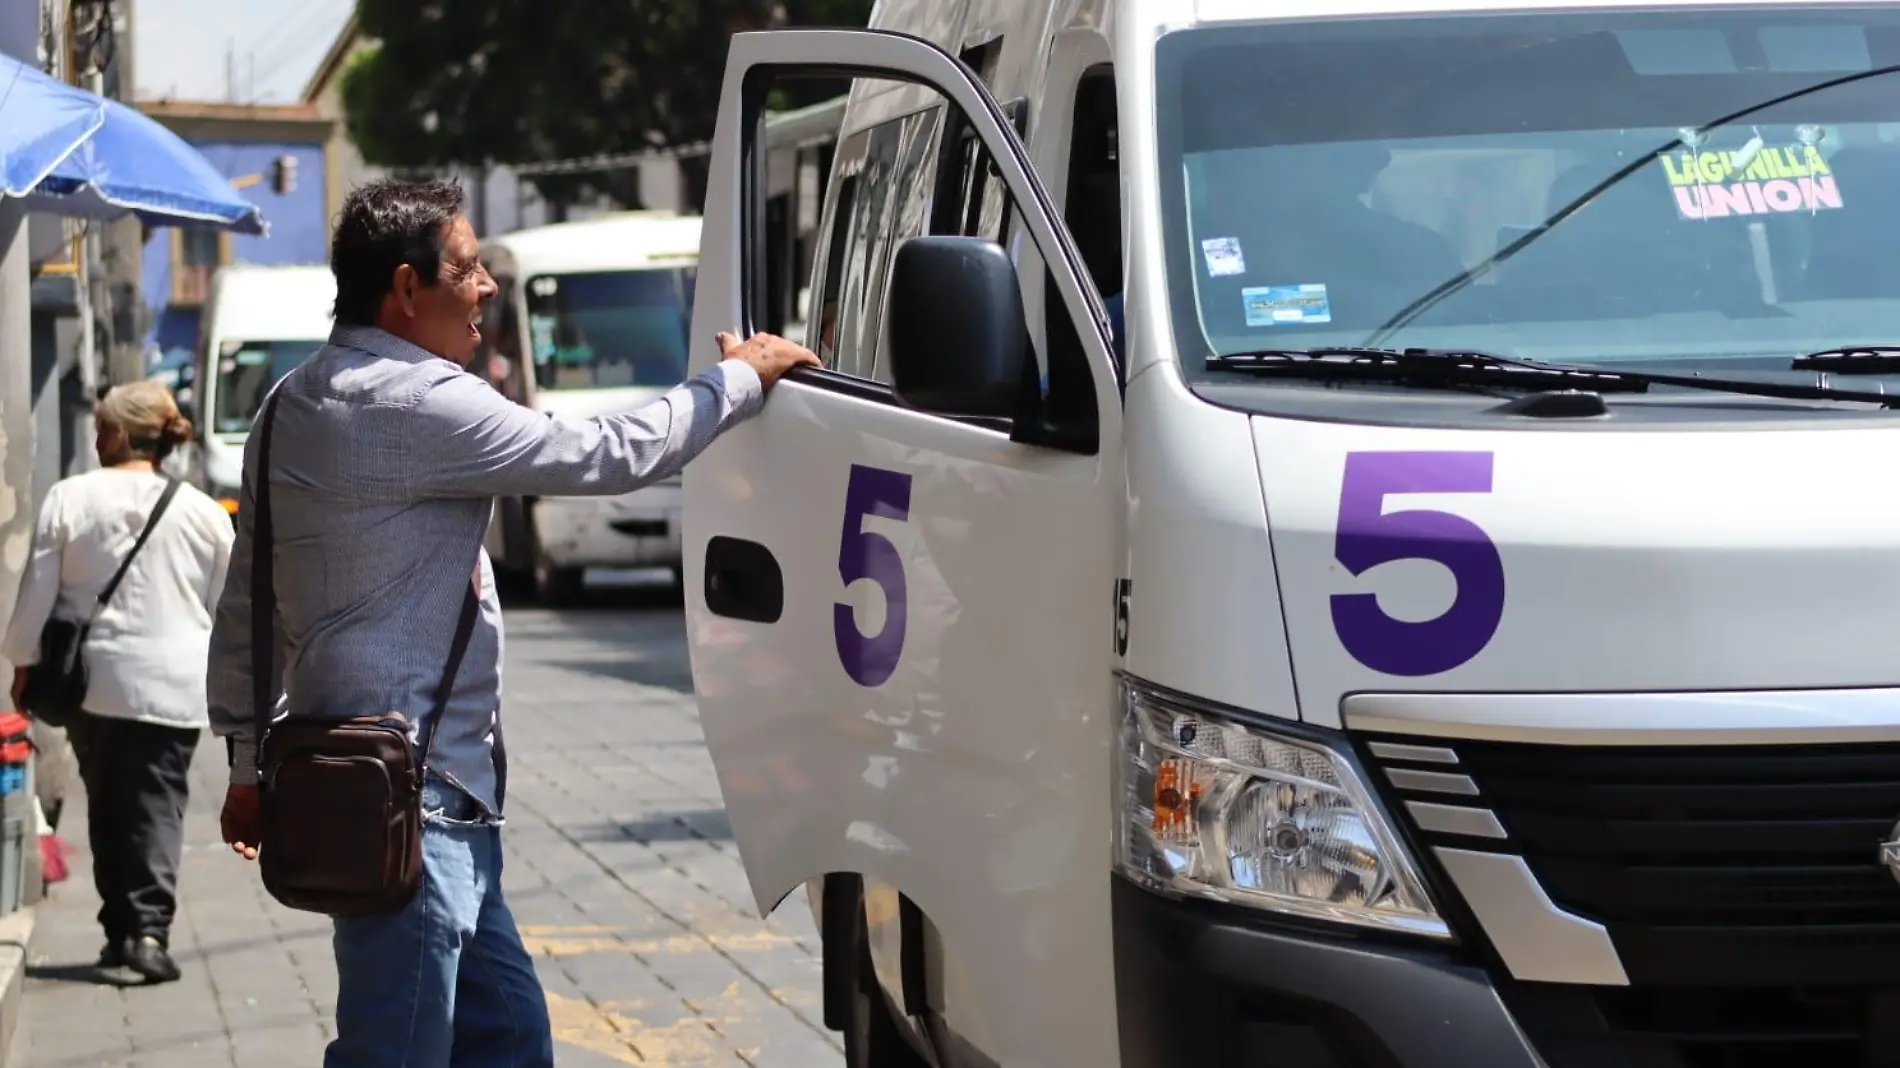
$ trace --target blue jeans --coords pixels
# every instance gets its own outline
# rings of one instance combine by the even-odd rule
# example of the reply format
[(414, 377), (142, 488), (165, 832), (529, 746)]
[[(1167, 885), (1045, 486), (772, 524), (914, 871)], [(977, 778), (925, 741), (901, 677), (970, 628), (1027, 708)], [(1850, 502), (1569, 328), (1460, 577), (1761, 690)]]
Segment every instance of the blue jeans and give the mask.
[(324, 1068), (552, 1068), (555, 1059), (545, 997), (501, 889), (502, 859), (498, 826), (479, 821), (471, 800), (431, 783), (424, 794), (423, 881), (415, 899), (402, 912), (380, 916), (335, 919), (333, 945), (338, 971), (337, 1037), (326, 1049)]

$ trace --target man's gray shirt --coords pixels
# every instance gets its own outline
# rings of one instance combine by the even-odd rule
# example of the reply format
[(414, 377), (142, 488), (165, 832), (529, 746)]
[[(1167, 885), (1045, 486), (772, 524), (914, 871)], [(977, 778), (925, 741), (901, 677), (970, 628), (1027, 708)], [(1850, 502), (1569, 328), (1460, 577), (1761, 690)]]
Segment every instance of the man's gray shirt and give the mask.
[[(513, 403), (461, 368), (378, 329), (338, 325), (326, 346), (283, 380), (275, 415), (271, 486), (278, 633), (272, 693), (283, 693), (278, 712), (300, 717), (345, 718), (399, 712), (424, 731), (437, 729), (428, 720), (471, 575), (479, 576), (481, 612), (432, 751), (430, 767), (460, 785), (492, 813), (497, 807), (493, 749), (500, 708), (501, 613), (483, 543), (495, 496), (617, 495), (676, 473), (725, 429), (756, 413), (764, 402), (761, 380), (746, 363), (726, 360), (637, 411), (582, 420), (543, 415)], [(257, 782), (251, 654), (251, 579), (253, 499), (261, 434), (252, 432), (245, 448), (237, 539), (213, 626), (207, 681), (212, 730), (236, 740), (231, 782)]]

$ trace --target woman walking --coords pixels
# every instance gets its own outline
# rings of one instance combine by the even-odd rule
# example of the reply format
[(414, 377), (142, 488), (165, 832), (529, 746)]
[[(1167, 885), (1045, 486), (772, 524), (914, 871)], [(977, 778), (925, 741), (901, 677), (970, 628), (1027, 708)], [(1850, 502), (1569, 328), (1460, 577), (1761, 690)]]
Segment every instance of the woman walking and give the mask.
[[(158, 466), (175, 447), (192, 439), (192, 429), (165, 386), (143, 380), (114, 388), (102, 400), (95, 417), (96, 445), (102, 468), (62, 480), (50, 488), (38, 515), (32, 553), (0, 651), (17, 667), (12, 696), (18, 706), (26, 670), (39, 659), (41, 633), (50, 618), (93, 621), (82, 648), (90, 675), (82, 710), (69, 727), (87, 797), (94, 881), (102, 903), (98, 918), (107, 940), (98, 962), (101, 969), (128, 969), (150, 982), (174, 981), (180, 974), (169, 953), (190, 765), (206, 716), (205, 675), (211, 618), (224, 582), (234, 532), (230, 517), (209, 497), (160, 473)], [(103, 605), (98, 599), (124, 563), (123, 576)], [(130, 551), (150, 521), (150, 532), (134, 556)]]

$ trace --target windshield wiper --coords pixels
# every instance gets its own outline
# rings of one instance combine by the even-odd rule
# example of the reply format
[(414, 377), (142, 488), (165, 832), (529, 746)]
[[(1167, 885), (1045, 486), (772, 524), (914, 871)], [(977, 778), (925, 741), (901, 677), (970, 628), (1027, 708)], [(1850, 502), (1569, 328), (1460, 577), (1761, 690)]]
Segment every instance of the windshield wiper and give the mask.
[(1321, 347), (1309, 349), (1263, 350), (1207, 357), (1206, 369), (1293, 378), (1392, 382), (1423, 386), (1634, 393), (1645, 393), (1653, 385), (1789, 399), (1863, 402), (1887, 408), (1900, 408), (1900, 394), (1867, 393), (1813, 385), (1725, 379), (1644, 371), (1600, 369), (1522, 359), (1471, 349), (1386, 349), (1366, 347)]
[(1819, 371), (1838, 374), (1900, 374), (1900, 346), (1884, 345), (1868, 345), (1826, 349), (1794, 357), (1790, 364), (1790, 369)]
[(1476, 350), (1390, 349), (1367, 347), (1318, 347), (1309, 349), (1263, 350), (1209, 356), (1207, 369), (1311, 379), (1375, 381), (1458, 387), (1543, 390), (1574, 389), (1601, 392), (1647, 392), (1648, 382), (1626, 373), (1530, 362)]

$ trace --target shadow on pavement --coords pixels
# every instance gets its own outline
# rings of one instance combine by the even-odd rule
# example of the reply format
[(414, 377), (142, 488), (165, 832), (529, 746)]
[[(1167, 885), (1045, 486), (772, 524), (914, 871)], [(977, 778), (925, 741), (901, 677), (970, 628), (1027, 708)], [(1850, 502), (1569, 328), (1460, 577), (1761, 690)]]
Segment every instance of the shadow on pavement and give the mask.
[(25, 971), (26, 979), (110, 987), (123, 987), (143, 985), (143, 980), (135, 977), (125, 978), (101, 969), (91, 963), (70, 964), (28, 965)]
[(612, 658), (564, 659), (548, 658), (541, 661), (545, 666), (563, 670), (596, 675), (640, 685), (670, 689), (683, 694), (693, 694), (693, 684), (690, 667), (680, 655), (650, 655), (636, 649), (622, 648)]
[(636, 820), (580, 825), (569, 830), (572, 838), (581, 843), (626, 840), (651, 843), (704, 840), (709, 841), (732, 841), (733, 833), (724, 808), (705, 808), (665, 813), (658, 813)]

